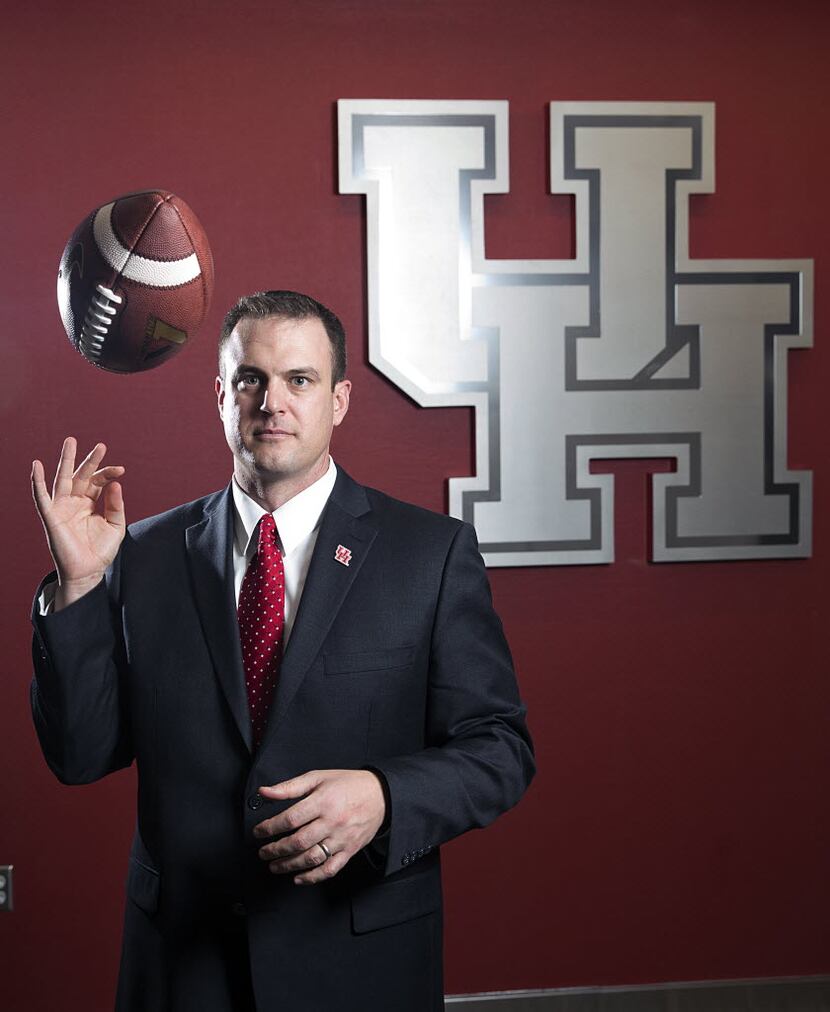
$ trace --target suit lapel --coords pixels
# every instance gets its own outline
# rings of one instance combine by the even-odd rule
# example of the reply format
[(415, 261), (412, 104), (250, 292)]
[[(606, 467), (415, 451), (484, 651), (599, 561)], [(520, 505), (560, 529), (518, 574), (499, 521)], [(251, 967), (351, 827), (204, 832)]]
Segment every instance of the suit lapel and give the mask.
[(200, 615), (203, 630), (215, 669), (235, 722), (248, 749), (252, 751), (252, 736), (236, 613), (232, 560), (233, 514), (231, 494), (229, 486), (224, 492), (218, 493), (206, 508), (206, 516), (203, 521), (186, 529), (185, 535), (194, 596)]
[(282, 663), (275, 697), (265, 736), (266, 740), (274, 732), (283, 719), (311, 664), (317, 655), (377, 535), (365, 491), (341, 470), (323, 515), (296, 617)]

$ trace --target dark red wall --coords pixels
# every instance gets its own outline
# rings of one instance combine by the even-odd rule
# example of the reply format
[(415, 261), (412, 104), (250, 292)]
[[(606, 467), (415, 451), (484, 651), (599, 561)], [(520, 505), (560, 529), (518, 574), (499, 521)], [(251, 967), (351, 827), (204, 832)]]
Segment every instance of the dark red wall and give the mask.
[[(826, 409), (830, 367), (825, 320), (830, 266), (828, 8), (811, 0), (703, 2), (505, 0), (308, 0), (18, 4), (0, 27), (3, 125), (2, 300), (0, 439), (5, 496), (2, 530), (7, 575), (0, 587), (4, 664), (0, 713), (0, 862), (16, 863), (18, 910), (0, 917), (3, 1009), (88, 1011), (109, 1008), (116, 966), (125, 859), (135, 797), (132, 772), (83, 789), (57, 786), (40, 758), (28, 713), (28, 598), (49, 561), (27, 491), (30, 460), (43, 454), (51, 467), (66, 432), (88, 445), (103, 437), (126, 468), (128, 516), (137, 519), (225, 484), (230, 466), (213, 404), (214, 336), (225, 307), (241, 292), (269, 286), (305, 289), (337, 308), (349, 332), (354, 407), (334, 446), (337, 458), (356, 477), (429, 507), (444, 509), (447, 477), (471, 472), (473, 423), (467, 410), (420, 410), (367, 366), (363, 198), (336, 194), (334, 103), (339, 97), (509, 99), (512, 193), (487, 198), (488, 254), (499, 258), (572, 255), (571, 200), (547, 195), (547, 103), (552, 100), (713, 100), (717, 103), (716, 194), (692, 199), (693, 257), (815, 258), (815, 349), (790, 354), (790, 467), (815, 469), (815, 553), (812, 560), (652, 565), (646, 559), (646, 488), (643, 465), (618, 464), (617, 559), (613, 566), (492, 570), (494, 592), (513, 646), (538, 748), (539, 775), (525, 802), (495, 826), (446, 847), (447, 984), (450, 991), (829, 972), (829, 878), (827, 589), (830, 573)], [(196, 208), (212, 240), (218, 273), (215, 304), (203, 333), (177, 360), (155, 372), (130, 378), (104, 374), (83, 363), (62, 334), (54, 294), (58, 258), (68, 233), (88, 209), (121, 192), (154, 186), (178, 191)]]

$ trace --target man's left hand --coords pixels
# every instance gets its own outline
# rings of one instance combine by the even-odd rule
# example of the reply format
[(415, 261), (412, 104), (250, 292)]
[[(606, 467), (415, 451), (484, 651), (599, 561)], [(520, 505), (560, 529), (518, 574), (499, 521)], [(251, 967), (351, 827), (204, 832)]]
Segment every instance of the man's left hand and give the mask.
[(378, 776), (368, 770), (315, 770), (275, 785), (260, 787), (259, 792), (263, 797), (275, 800), (300, 799), (280, 814), (258, 824), (253, 831), (256, 838), (266, 838), (290, 834), (263, 846), (258, 856), (269, 863), (269, 869), (276, 874), (295, 873), (294, 884), (311, 884), (323, 881), (336, 875), (354, 855), (374, 838), (383, 822), (385, 814), (385, 799)]

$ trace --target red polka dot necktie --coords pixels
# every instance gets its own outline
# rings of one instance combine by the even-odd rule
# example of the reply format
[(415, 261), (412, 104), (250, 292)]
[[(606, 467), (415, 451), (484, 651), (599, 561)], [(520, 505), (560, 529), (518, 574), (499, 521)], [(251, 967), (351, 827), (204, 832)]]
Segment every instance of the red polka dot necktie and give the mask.
[(249, 707), (252, 725), (254, 746), (258, 746), (263, 736), (281, 662), (284, 621), (284, 569), (282, 556), (278, 547), (275, 521), (271, 514), (264, 514), (259, 523), (259, 536), (257, 553), (251, 560), (242, 583), (238, 605), (238, 617)]

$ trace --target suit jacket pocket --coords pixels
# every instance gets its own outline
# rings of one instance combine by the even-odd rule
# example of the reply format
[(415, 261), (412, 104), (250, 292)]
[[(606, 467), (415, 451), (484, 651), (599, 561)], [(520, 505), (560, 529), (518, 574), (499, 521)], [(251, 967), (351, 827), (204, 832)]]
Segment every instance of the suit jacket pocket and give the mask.
[(324, 653), (324, 670), (327, 675), (334, 675), (354, 672), (390, 669), (408, 666), (412, 661), (415, 653), (414, 644), (395, 648), (349, 653)]
[(129, 866), (127, 882), (127, 896), (147, 914), (152, 915), (157, 912), (158, 906), (160, 879), (159, 873), (131, 856)]
[(360, 934), (402, 923), (440, 910), (442, 905), (440, 875), (437, 870), (397, 879), (387, 879), (353, 896), (352, 901), (352, 926), (355, 933)]

